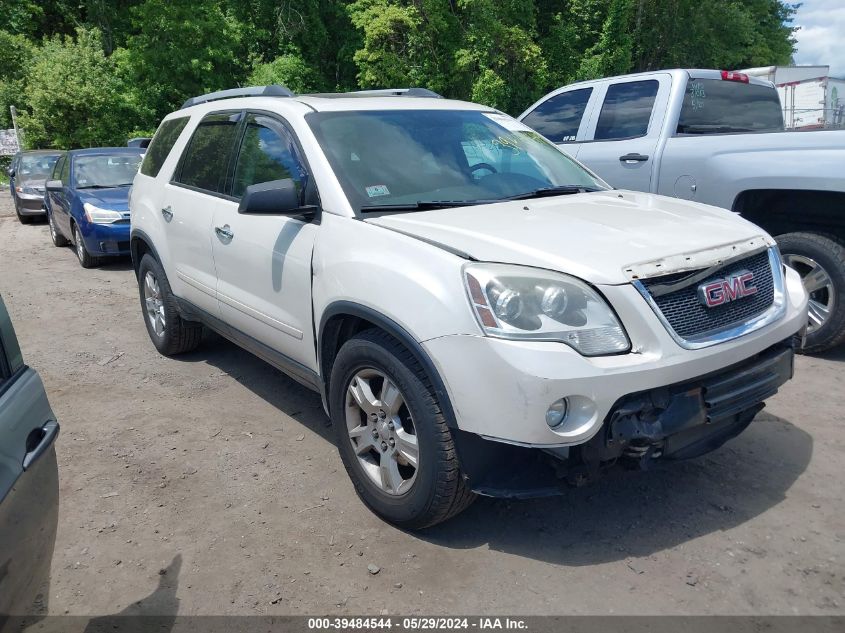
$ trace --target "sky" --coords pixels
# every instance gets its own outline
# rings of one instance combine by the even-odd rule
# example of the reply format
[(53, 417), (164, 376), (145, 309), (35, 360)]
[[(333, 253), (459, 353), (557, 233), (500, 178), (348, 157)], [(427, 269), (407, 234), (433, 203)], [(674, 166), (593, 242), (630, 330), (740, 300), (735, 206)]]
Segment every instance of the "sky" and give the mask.
[(795, 63), (801, 65), (829, 65), (831, 76), (845, 78), (845, 0), (804, 0), (795, 15), (794, 24), (801, 27), (795, 34), (797, 41)]

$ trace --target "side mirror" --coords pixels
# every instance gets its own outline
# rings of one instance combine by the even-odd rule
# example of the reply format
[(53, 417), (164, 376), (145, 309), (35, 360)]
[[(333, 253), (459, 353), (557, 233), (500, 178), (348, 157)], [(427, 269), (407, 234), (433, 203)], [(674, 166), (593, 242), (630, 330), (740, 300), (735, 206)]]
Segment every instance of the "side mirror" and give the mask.
[(61, 180), (48, 180), (45, 184), (45, 189), (48, 191), (61, 191), (63, 188), (63, 184)]
[(248, 186), (241, 200), (238, 211), (241, 214), (284, 215), (300, 215), (313, 211), (313, 207), (306, 207), (301, 204), (301, 196), (293, 179), (283, 179)]
[(9, 178), (14, 178), (15, 176), (15, 169), (11, 167), (9, 167), (7, 171), (7, 174)]

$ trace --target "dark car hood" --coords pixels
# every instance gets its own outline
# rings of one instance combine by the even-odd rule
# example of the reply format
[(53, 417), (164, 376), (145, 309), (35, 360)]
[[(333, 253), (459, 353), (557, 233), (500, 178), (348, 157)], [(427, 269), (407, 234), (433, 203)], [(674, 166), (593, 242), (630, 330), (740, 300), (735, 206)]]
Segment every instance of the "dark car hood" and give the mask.
[(116, 188), (98, 189), (77, 189), (77, 193), (82, 203), (89, 203), (100, 208), (111, 210), (122, 211), (128, 210), (129, 187), (114, 187)]
[(16, 184), (16, 186), (32, 188), (36, 190), (40, 193), (44, 193), (45, 187), (46, 179), (27, 179), (23, 180), (19, 180)]

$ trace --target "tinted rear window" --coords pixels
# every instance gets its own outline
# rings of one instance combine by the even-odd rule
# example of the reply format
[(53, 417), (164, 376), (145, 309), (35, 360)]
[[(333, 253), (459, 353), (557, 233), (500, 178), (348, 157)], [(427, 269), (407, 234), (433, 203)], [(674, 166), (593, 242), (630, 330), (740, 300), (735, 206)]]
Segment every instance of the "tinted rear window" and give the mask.
[(681, 134), (706, 134), (740, 132), (759, 132), (783, 130), (783, 121), (780, 101), (775, 89), (771, 87), (717, 79), (691, 79), (686, 89), (677, 131)]
[(523, 123), (534, 129), (553, 142), (560, 143), (575, 141), (586, 107), (592, 92), (592, 87), (570, 91), (554, 96), (542, 103), (523, 119)]
[(140, 169), (141, 174), (153, 177), (157, 176), (163, 164), (189, 119), (188, 117), (181, 117), (165, 121), (160, 125), (149, 146)]
[(613, 84), (608, 87), (594, 137), (595, 140), (609, 140), (640, 137), (646, 135), (655, 99), (659, 86), (659, 82), (655, 80), (646, 80)]
[(226, 180), (228, 163), (241, 113), (236, 113), (226, 113), (210, 114), (203, 118), (191, 137), (183, 156), (178, 182), (185, 185), (217, 193), (226, 192)]

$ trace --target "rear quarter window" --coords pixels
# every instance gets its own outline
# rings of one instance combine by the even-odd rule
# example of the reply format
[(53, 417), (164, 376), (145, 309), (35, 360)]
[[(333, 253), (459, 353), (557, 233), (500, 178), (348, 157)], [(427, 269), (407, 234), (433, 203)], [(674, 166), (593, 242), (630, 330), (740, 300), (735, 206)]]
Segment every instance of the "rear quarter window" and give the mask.
[(160, 125), (148, 147), (140, 169), (142, 174), (152, 177), (157, 176), (163, 164), (189, 120), (189, 117), (180, 117), (165, 121)]

